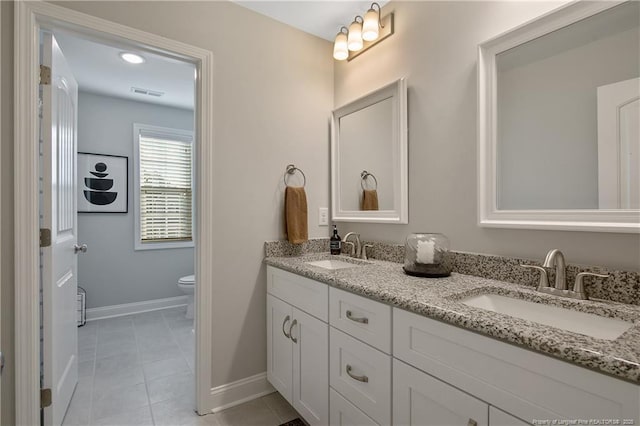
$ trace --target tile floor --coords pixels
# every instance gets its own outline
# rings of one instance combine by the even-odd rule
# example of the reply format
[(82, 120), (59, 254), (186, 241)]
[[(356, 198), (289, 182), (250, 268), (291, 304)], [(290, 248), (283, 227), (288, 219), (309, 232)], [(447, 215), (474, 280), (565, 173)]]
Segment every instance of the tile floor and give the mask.
[(211, 415), (197, 416), (194, 411), (195, 391), (194, 370), (195, 344), (191, 321), (184, 318), (185, 308), (177, 308), (90, 322), (79, 328), (79, 381), (63, 423), (67, 426), (96, 426), (100, 425), (119, 426), (137, 425), (176, 426), (199, 425), (208, 426), (276, 426), (299, 416), (279, 394), (275, 393)]

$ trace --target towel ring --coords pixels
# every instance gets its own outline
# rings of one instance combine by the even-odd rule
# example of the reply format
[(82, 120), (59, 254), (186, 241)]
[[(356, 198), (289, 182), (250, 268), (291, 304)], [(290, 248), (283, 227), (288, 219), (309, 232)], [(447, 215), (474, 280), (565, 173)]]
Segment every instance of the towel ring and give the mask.
[(372, 174), (365, 170), (364, 169), (361, 173), (361, 186), (364, 192), (365, 189), (364, 184), (366, 180), (368, 177), (372, 177), (375, 183), (375, 187), (374, 190), (377, 190), (378, 184), (376, 177)]
[(301, 173), (303, 177), (303, 187), (307, 186), (306, 185), (306, 177), (303, 171), (292, 164), (290, 164), (286, 166), (286, 171), (283, 178), (285, 186), (288, 186), (287, 181), (286, 179), (287, 175), (292, 175), (297, 171)]

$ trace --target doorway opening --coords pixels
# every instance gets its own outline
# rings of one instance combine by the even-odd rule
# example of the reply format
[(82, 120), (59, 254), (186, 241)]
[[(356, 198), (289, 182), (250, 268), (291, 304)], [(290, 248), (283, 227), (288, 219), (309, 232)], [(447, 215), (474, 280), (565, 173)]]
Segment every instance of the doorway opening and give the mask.
[[(44, 290), (39, 298), (41, 276), (54, 277), (45, 267), (57, 264), (57, 257), (77, 258), (85, 249), (72, 230), (79, 197), (87, 189), (91, 200), (105, 202), (114, 197), (106, 193), (119, 192), (107, 187), (119, 177), (117, 161), (108, 165), (104, 159), (88, 161), (92, 168), (83, 176), (76, 176), (75, 159), (77, 151), (70, 142), (59, 145), (62, 160), (54, 173), (42, 173), (55, 179), (56, 195), (49, 195), (57, 207), (65, 206), (64, 214), (56, 216), (51, 234), (51, 245), (47, 248), (47, 232), (40, 232), (40, 207), (50, 205), (41, 201), (40, 189), (44, 189), (45, 182), (40, 183), (40, 115), (51, 117), (46, 105), (40, 106), (38, 77), (47, 75), (40, 73), (40, 34), (64, 34), (122, 49), (138, 51), (147, 56), (155, 55), (193, 65), (191, 81), (194, 101), (192, 147), (191, 191), (193, 258), (189, 272), (197, 278), (195, 289), (195, 308), (196, 326), (188, 329), (195, 343), (195, 361), (184, 360), (196, 382), (190, 386), (195, 397), (193, 407), (201, 414), (211, 413), (211, 264), (212, 196), (201, 189), (212, 179), (212, 56), (211, 52), (50, 4), (16, 3), (16, 112), (15, 117), (16, 139), (16, 233), (24, 237), (15, 241), (16, 259), (16, 281), (22, 284), (16, 287), (16, 377), (16, 423), (21, 424), (38, 424), (43, 416), (45, 424), (59, 424), (66, 412), (65, 402), (53, 393), (53, 404), (40, 412), (40, 371), (47, 373), (47, 368), (59, 376), (69, 378), (74, 387), (74, 362), (50, 363), (51, 348), (41, 357), (40, 337), (45, 331), (40, 322), (53, 330), (70, 321), (77, 328), (77, 293), (70, 305), (65, 297), (63, 321), (59, 321), (54, 306)], [(164, 230), (172, 241), (186, 243), (183, 216), (165, 222)], [(117, 333), (119, 327), (136, 327), (133, 315), (108, 319), (102, 329)], [(188, 295), (182, 293), (177, 281), (186, 275), (177, 270), (175, 288), (182, 302), (174, 314), (175, 319), (185, 320)], [(136, 236), (146, 237), (140, 244), (160, 243), (156, 228), (142, 226)], [(56, 288), (66, 287), (66, 283), (82, 277), (74, 274), (72, 268), (50, 281)], [(73, 113), (63, 95), (57, 99), (65, 123), (73, 122)], [(166, 310), (144, 313), (148, 317), (160, 315), (171, 334), (170, 315)], [(110, 305), (110, 317), (122, 314), (129, 303)], [(54, 128), (42, 125), (53, 133), (74, 141), (67, 133), (67, 127)], [(186, 206), (189, 191), (179, 187), (181, 204)], [(63, 78), (61, 86), (69, 93), (74, 91), (71, 81)], [(138, 134), (138, 143), (144, 138), (162, 140), (158, 135)], [(171, 141), (185, 150), (183, 139), (172, 137)], [(167, 334), (159, 330), (156, 340), (167, 339)], [(157, 297), (151, 303), (153, 309), (166, 307), (157, 305)], [(40, 235), (45, 236), (41, 259)], [(171, 238), (173, 232), (184, 232), (177, 238)], [(96, 337), (99, 341), (100, 327), (96, 324)], [(79, 182), (88, 187), (79, 191)], [(138, 322), (143, 329), (145, 320), (141, 318)], [(52, 407), (57, 407), (57, 417), (53, 415)], [(75, 352), (76, 367), (80, 353)], [(173, 366), (169, 371), (179, 371), (179, 367)], [(132, 128), (128, 138), (134, 140)], [(61, 118), (55, 116), (49, 124)], [(117, 215), (102, 211), (102, 215)], [(106, 311), (92, 311), (97, 315)], [(133, 182), (127, 189), (134, 190)], [(92, 299), (87, 291), (87, 302)], [(57, 244), (61, 251), (53, 250)], [(48, 214), (42, 211), (43, 220)], [(59, 186), (63, 177), (65, 185)]]

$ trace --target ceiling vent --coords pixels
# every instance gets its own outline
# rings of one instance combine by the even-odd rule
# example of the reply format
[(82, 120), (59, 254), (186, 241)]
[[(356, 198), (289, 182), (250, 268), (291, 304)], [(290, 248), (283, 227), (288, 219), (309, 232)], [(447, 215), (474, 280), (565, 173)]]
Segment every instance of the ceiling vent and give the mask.
[(134, 93), (138, 94), (151, 96), (156, 97), (160, 97), (164, 95), (164, 92), (155, 91), (147, 89), (139, 88), (135, 87), (131, 87), (131, 91)]

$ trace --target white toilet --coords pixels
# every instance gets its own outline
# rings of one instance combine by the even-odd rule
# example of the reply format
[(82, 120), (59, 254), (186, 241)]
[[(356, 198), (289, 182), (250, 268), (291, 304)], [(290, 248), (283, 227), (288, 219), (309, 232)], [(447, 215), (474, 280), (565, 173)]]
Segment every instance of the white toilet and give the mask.
[(194, 307), (195, 285), (195, 275), (189, 275), (182, 277), (178, 280), (178, 286), (188, 297), (188, 302), (187, 311), (185, 317), (188, 319), (194, 319)]

